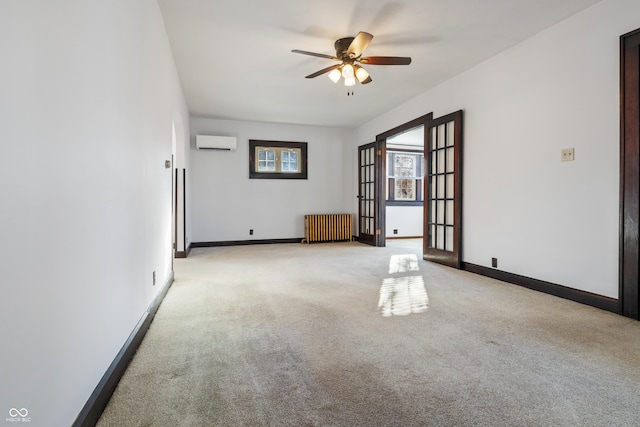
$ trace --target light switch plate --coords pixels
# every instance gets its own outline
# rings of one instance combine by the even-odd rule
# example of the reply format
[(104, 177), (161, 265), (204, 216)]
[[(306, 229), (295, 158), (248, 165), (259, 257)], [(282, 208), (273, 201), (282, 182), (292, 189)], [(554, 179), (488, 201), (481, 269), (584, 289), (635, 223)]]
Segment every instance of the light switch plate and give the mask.
[(574, 148), (567, 148), (561, 150), (561, 161), (565, 162), (568, 161), (573, 161), (574, 159)]

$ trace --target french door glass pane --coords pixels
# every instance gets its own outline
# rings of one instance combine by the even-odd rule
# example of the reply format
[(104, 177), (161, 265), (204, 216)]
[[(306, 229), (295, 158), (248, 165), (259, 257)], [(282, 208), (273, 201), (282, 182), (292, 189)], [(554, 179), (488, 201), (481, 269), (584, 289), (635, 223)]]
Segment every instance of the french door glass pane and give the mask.
[(446, 203), (446, 219), (445, 223), (448, 225), (454, 225), (454, 201), (452, 200), (447, 200)]
[(446, 172), (454, 172), (454, 147), (451, 147), (446, 149)]
[(449, 199), (453, 198), (454, 196), (454, 175), (452, 174), (447, 174), (446, 177), (446, 193), (445, 197)]
[(443, 150), (438, 150), (437, 153), (437, 173), (444, 173), (446, 164), (445, 161), (445, 151)]
[(451, 252), (453, 251), (454, 231), (453, 227), (451, 226), (447, 226), (446, 229), (446, 235), (445, 250)]
[(446, 123), (446, 146), (450, 147), (454, 145), (454, 121), (450, 121)]
[(445, 226), (441, 225), (437, 226), (436, 227), (436, 249), (444, 250), (444, 242)]
[(429, 228), (428, 243), (428, 247), (433, 248), (435, 244), (434, 240), (435, 238), (435, 225), (431, 225)]
[(428, 221), (431, 222), (435, 222), (436, 220), (436, 201), (434, 200), (433, 199), (430, 203), (429, 216)]
[(431, 172), (432, 174), (436, 172), (437, 170), (437, 158), (435, 150), (430, 153), (431, 159)]
[(435, 150), (437, 142), (437, 131), (435, 127), (433, 127), (431, 131), (431, 150)]
[(437, 138), (438, 140), (437, 147), (439, 148), (443, 148), (445, 143), (445, 125), (443, 124), (438, 126)]
[(432, 176), (429, 177), (430, 187), (430, 193), (429, 197), (431, 198), (435, 198), (436, 196), (436, 177)]

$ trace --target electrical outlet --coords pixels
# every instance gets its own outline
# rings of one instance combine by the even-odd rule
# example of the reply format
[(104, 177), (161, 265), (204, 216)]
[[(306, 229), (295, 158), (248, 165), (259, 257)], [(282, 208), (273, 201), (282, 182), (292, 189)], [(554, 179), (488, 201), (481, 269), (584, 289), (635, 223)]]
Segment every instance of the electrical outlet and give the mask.
[(569, 161), (573, 161), (574, 159), (574, 148), (567, 148), (561, 150), (561, 161), (564, 162)]
[(493, 268), (497, 268), (498, 264), (497, 263), (497, 258), (493, 258), (492, 257), (491, 262)]
[(253, 229), (250, 229), (249, 232), (250, 235), (253, 235), (254, 231)]
[(393, 234), (396, 235), (398, 234), (398, 230), (397, 229), (393, 229)]
[(156, 271), (153, 271), (152, 276), (152, 283), (154, 287), (156, 284)]

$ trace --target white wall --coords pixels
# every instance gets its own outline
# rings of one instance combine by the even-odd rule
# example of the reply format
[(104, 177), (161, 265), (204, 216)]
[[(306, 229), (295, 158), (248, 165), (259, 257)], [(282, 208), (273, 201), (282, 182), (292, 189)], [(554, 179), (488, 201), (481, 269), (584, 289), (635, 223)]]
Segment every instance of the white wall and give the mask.
[[(141, 317), (171, 273), (171, 172), (163, 164), (172, 157), (172, 123), (177, 115), (188, 133), (189, 119), (166, 36), (162, 17), (155, 0), (115, 0), (95, 2), (76, 0), (7, 0), (0, 2), (0, 81), (2, 93), (0, 97), (0, 153), (3, 163), (0, 174), (2, 200), (0, 211), (2, 282), (0, 289), (0, 338), (2, 369), (0, 373), (0, 420), (8, 416), (10, 408), (28, 408), (32, 426), (70, 426)], [(152, 285), (152, 271), (157, 271), (157, 286)]]
[[(619, 53), (619, 36), (640, 27), (640, 2), (633, 0), (605, 0), (477, 66), (359, 128), (354, 146), (370, 140), (375, 135), (432, 111), (438, 117), (460, 109), (464, 109), (463, 261), (489, 267), (491, 258), (497, 256), (500, 270), (518, 274), (614, 298), (618, 297)], [(574, 146), (576, 161), (560, 163), (560, 150)]]
[[(350, 145), (354, 132), (349, 130), (292, 125), (217, 120), (198, 118), (191, 118), (192, 143), (191, 162), (192, 190), (192, 241), (200, 242), (299, 238), (304, 236), (304, 214), (347, 213), (357, 214), (357, 210), (353, 210), (349, 199), (352, 185), (350, 171), (353, 160)], [(302, 142), (308, 143), (308, 180), (261, 179), (249, 179), (248, 139)], [(195, 150), (194, 138), (196, 134), (231, 136), (238, 137), (238, 149), (234, 153), (208, 150)], [(254, 235), (249, 235), (249, 229), (254, 229)]]
[[(386, 229), (386, 237), (390, 238), (399, 237), (421, 237), (423, 234), (423, 206), (386, 206), (386, 219), (385, 223)], [(397, 234), (393, 233), (394, 229), (398, 230)]]

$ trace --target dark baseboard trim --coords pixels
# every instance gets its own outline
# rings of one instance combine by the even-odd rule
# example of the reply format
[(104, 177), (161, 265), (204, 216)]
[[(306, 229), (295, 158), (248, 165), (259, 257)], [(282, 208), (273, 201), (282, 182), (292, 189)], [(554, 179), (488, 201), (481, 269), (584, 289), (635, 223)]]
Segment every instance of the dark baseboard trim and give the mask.
[(187, 258), (191, 250), (192, 246), (193, 245), (189, 244), (185, 251), (176, 251), (175, 254), (175, 258)]
[(302, 238), (293, 238), (289, 239), (273, 239), (253, 240), (231, 241), (222, 241), (200, 242), (192, 242), (190, 246), (192, 248), (210, 247), (227, 246), (251, 245), (262, 244), (268, 244), (291, 243), (300, 243), (302, 240)]
[(474, 273), (531, 289), (591, 306), (618, 314), (622, 313), (619, 300), (568, 287), (523, 276), (469, 263), (463, 262), (461, 268), (466, 271)]
[(395, 236), (388, 236), (387, 235), (386, 240), (393, 240), (412, 239), (421, 239), (424, 237), (420, 236), (399, 236), (401, 237)]
[(95, 426), (107, 405), (120, 380), (141, 343), (162, 301), (166, 295), (174, 279), (174, 274), (173, 271), (161, 291), (143, 315), (125, 343), (107, 370), (73, 423), (72, 427), (86, 427)]

